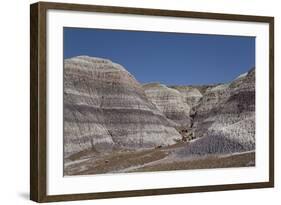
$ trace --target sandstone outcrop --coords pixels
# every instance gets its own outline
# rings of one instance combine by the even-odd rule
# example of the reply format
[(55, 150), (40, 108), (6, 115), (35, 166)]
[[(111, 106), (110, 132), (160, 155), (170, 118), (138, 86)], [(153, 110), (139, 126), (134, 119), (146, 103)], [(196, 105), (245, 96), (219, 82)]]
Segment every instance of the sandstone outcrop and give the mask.
[(64, 60), (64, 151), (65, 157), (87, 150), (100, 151), (105, 152), (120, 148), (131, 149), (153, 148), (157, 146), (163, 146), (175, 143), (175, 140), (180, 139), (180, 135), (165, 116), (164, 114), (159, 111), (155, 105), (148, 100), (141, 86), (132, 75), (121, 66), (106, 59), (96, 58), (84, 56), (80, 56)]

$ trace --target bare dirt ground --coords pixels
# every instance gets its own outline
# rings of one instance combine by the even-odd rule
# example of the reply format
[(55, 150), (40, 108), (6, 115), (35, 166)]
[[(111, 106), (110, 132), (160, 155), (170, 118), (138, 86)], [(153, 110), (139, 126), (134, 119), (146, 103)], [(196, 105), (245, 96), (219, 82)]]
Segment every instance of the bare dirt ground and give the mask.
[(103, 154), (88, 151), (74, 155), (65, 160), (64, 167), (64, 176), (79, 175), (104, 174), (107, 173), (120, 173), (135, 172), (156, 171), (181, 170), (196, 169), (221, 168), (234, 167), (240, 167), (255, 166), (255, 151), (250, 152), (230, 154), (224, 155), (223, 154), (217, 155), (210, 155), (181, 157), (176, 154), (177, 150), (182, 148), (187, 145), (184, 143), (178, 143), (178, 144), (167, 147), (139, 151), (117, 150), (111, 153)]

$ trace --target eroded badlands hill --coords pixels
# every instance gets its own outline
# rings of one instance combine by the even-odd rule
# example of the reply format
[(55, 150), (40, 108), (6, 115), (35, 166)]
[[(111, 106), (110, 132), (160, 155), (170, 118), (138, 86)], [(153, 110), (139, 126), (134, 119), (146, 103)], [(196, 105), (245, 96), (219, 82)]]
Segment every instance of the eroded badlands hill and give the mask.
[(193, 117), (193, 126), (189, 129), (193, 137), (198, 140), (191, 143), (183, 152), (187, 154), (196, 153), (196, 154), (219, 153), (231, 153), (249, 151), (255, 149), (255, 70), (253, 69), (246, 73), (240, 76), (231, 82), (226, 84), (222, 84), (217, 86), (208, 88), (205, 92), (200, 102), (195, 109), (195, 113)]
[(94, 151), (103, 152), (111, 151), (115, 148), (126, 148), (130, 149), (151, 148), (173, 144), (176, 140), (182, 138), (176, 130), (162, 113), (157, 109), (155, 105), (148, 100), (141, 86), (132, 75), (121, 66), (109, 60), (84, 56), (80, 56), (65, 60), (64, 65), (64, 146), (65, 156), (67, 156), (90, 149)]

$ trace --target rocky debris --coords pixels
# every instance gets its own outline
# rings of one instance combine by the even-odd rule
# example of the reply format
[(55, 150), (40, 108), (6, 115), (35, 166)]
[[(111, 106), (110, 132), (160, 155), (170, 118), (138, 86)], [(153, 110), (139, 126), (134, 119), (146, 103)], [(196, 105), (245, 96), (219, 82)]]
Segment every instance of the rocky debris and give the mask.
[(149, 100), (151, 100), (162, 113), (169, 119), (175, 123), (175, 127), (183, 128), (191, 126), (190, 125), (190, 110), (191, 110), (190, 106), (186, 103), (186, 99), (184, 95), (176, 89), (170, 88), (162, 84), (158, 83), (151, 83), (143, 85), (143, 89), (145, 90), (145, 93)]
[(188, 142), (194, 139), (195, 139), (194, 133), (189, 131), (190, 130), (182, 128), (177, 131), (181, 134), (182, 137), (180, 141), (178, 142)]
[(141, 86), (132, 75), (121, 66), (106, 59), (83, 56), (80, 56), (64, 60), (64, 151), (65, 157), (90, 149), (96, 152), (108, 152), (119, 148), (134, 149), (153, 148), (158, 146), (174, 144), (176, 139), (180, 139), (181, 136), (172, 125), (170, 121), (157, 109), (155, 105), (148, 100)]

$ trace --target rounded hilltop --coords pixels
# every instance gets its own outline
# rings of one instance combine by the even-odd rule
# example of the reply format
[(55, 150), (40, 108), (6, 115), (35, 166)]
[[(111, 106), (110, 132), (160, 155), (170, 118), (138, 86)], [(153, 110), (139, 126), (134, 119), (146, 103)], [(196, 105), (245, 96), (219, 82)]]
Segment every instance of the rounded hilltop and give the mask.
[(69, 156), (84, 150), (93, 150), (101, 152), (111, 151), (113, 149), (136, 149), (153, 148), (158, 146), (167, 145), (175, 143), (174, 139), (180, 138), (180, 135), (167, 119), (146, 96), (142, 87), (130, 73), (120, 65), (106, 59), (86, 56), (79, 56), (65, 60), (64, 69), (64, 122), (65, 155)]

